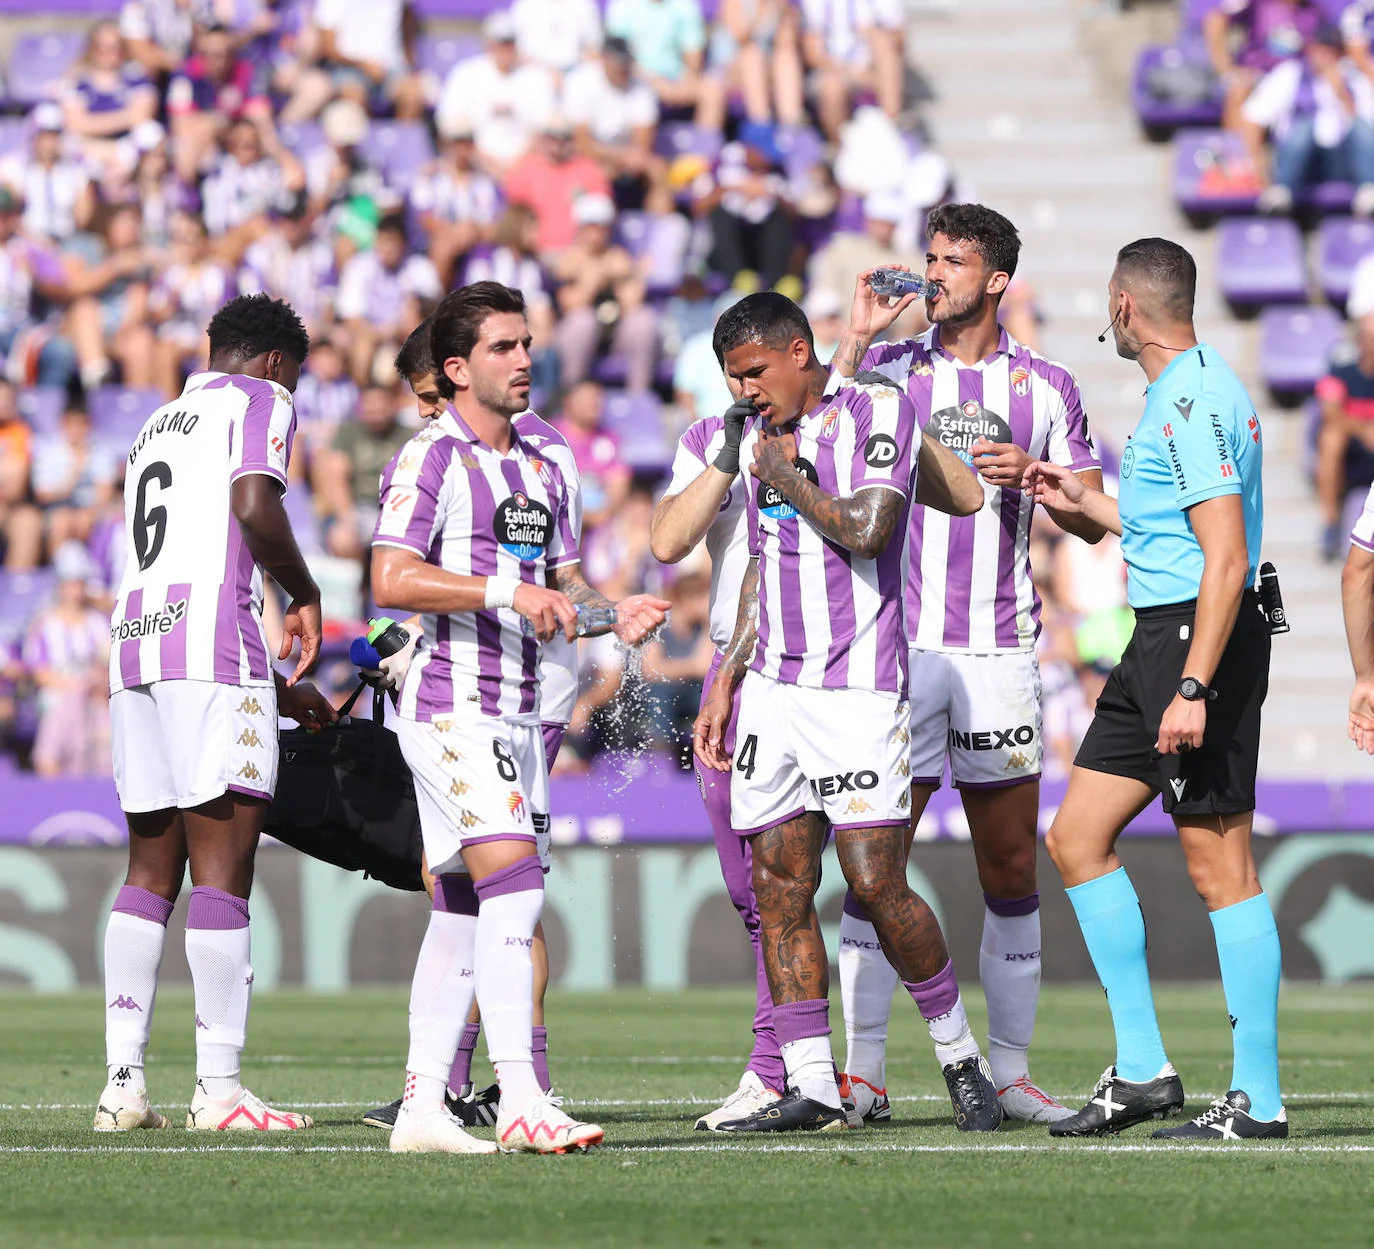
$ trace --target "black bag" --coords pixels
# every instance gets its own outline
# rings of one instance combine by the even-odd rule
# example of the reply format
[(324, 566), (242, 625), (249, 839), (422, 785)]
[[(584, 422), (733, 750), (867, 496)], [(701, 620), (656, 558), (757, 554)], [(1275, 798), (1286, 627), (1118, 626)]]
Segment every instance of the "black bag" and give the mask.
[(421, 873), (422, 841), (413, 780), (394, 733), (383, 726), (384, 694), (374, 691), (373, 720), (352, 719), (347, 715), (364, 686), (360, 687), (342, 708), (339, 723), (316, 733), (298, 729), (279, 731), (280, 761), (276, 794), (268, 812), (264, 831), (305, 854), (351, 871), (360, 871), (398, 890), (419, 891), (424, 888)]

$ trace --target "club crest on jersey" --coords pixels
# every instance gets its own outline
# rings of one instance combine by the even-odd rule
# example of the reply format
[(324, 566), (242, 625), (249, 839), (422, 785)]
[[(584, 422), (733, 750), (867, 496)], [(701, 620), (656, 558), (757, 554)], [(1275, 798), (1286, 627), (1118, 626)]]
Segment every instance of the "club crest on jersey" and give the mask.
[(833, 407), (826, 412), (818, 438), (829, 440), (833, 439), (839, 420), (841, 410), (837, 407)]
[(1031, 376), (1029, 370), (1024, 365), (1017, 365), (1010, 371), (1010, 380), (1013, 391), (1019, 397), (1024, 397), (1029, 393), (1031, 382)]
[(525, 799), (523, 794), (518, 791), (509, 791), (507, 802), (508, 811), (517, 822), (523, 822), (525, 813)]
[(542, 558), (551, 539), (553, 531), (553, 517), (549, 509), (523, 492), (518, 490), (496, 507), (494, 526), (496, 540), (503, 549), (523, 562), (531, 562)]
[(972, 468), (972, 446), (980, 437), (995, 443), (1009, 443), (1014, 441), (1010, 427), (1001, 416), (987, 409), (975, 400), (967, 400), (961, 406), (944, 408), (932, 413), (923, 430), (955, 453)]
[[(798, 514), (791, 502), (775, 488), (765, 483), (761, 483), (758, 495), (758, 505), (761, 514), (775, 521), (794, 520)], [(818, 484), (818, 476), (814, 465), (800, 456), (795, 462), (798, 471), (813, 484)]]

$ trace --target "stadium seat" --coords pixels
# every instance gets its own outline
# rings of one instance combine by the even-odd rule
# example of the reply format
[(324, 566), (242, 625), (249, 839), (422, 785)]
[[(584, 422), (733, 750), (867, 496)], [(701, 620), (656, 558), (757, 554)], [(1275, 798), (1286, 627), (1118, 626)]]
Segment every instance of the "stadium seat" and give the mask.
[(455, 21), (479, 21), (491, 12), (509, 7), (508, 0), (413, 0), (412, 7), (417, 17), (422, 21), (432, 20)]
[(19, 389), (17, 396), (17, 406), (27, 424), (40, 436), (46, 436), (56, 432), (59, 419), (65, 407), (66, 395), (64, 388), (36, 386)]
[(420, 71), (432, 74), (441, 85), (456, 63), (482, 53), (483, 47), (481, 39), (475, 36), (460, 36), (429, 37), (419, 40), (416, 51), (416, 66)]
[(51, 569), (44, 568), (25, 572), (0, 570), (0, 639), (12, 642), (21, 637), (33, 615), (44, 606), (51, 596), (56, 584), (56, 573)]
[(662, 406), (658, 396), (651, 392), (616, 391), (607, 393), (604, 398), (603, 418), (606, 428), (621, 440), (641, 429), (648, 428), (662, 432)]
[(0, 17), (32, 18), (42, 16), (69, 15), (93, 20), (116, 17), (122, 7), (122, 0), (46, 0), (41, 5), (34, 0), (0, 0)]
[(328, 145), (320, 125), (313, 121), (282, 123), (278, 129), (279, 135), (285, 147), (302, 160), (308, 159), (311, 154)]
[(708, 160), (714, 160), (723, 145), (722, 136), (717, 132), (697, 127), (693, 122), (670, 122), (660, 123), (656, 137), (656, 151), (671, 160), (683, 155), (698, 155)]
[(44, 99), (53, 98), (59, 81), (81, 54), (86, 38), (84, 32), (68, 31), (20, 35), (15, 41), (10, 57), (7, 80), (7, 95), (10, 102), (27, 108)]
[(96, 389), (89, 397), (89, 411), (94, 435), (105, 444), (127, 450), (149, 416), (165, 402), (160, 390), (129, 388), (118, 386), (103, 386)]
[(416, 173), (436, 155), (425, 123), (405, 121), (373, 121), (359, 149), (370, 164), (379, 169), (389, 186), (398, 191), (408, 191)]
[(1343, 306), (1348, 298), (1353, 270), (1364, 257), (1374, 251), (1374, 222), (1344, 217), (1332, 217), (1322, 221), (1319, 228), (1317, 246), (1317, 274), (1322, 293), (1334, 305)]
[[(1196, 39), (1173, 46), (1146, 46), (1136, 61), (1131, 87), (1131, 100), (1143, 130), (1151, 139), (1164, 139), (1181, 127), (1217, 126), (1220, 122), (1222, 105), (1220, 85), (1213, 74), (1211, 88), (1204, 93), (1201, 88), (1210, 72), (1205, 50)], [(1165, 89), (1176, 81), (1181, 89), (1177, 95)], [(1187, 90), (1196, 87), (1196, 97)]]
[(1239, 136), (1220, 130), (1182, 129), (1174, 137), (1173, 185), (1176, 201), (1183, 212), (1194, 219), (1207, 219), (1215, 216), (1253, 211), (1260, 187), (1257, 182), (1244, 176), (1243, 165), (1245, 154)]
[(1281, 303), (1303, 303), (1307, 297), (1302, 237), (1296, 225), (1290, 220), (1252, 217), (1230, 219), (1223, 222), (1219, 232), (1217, 265), (1219, 284), (1223, 295), (1235, 310), (1243, 310)]
[(617, 219), (618, 240), (643, 267), (650, 297), (662, 297), (675, 293), (682, 279), (687, 248), (690, 241), (691, 226), (686, 218), (677, 213), (657, 214), (642, 212), (622, 212)]
[(790, 182), (797, 184), (801, 183), (811, 168), (825, 159), (825, 148), (823, 136), (811, 126), (779, 126), (774, 140), (782, 158), (783, 169)]
[(30, 131), (26, 118), (1, 118), (0, 123), (0, 158), (22, 151), (28, 143)]
[(1260, 364), (1263, 380), (1279, 401), (1296, 401), (1311, 391), (1316, 381), (1326, 372), (1328, 357), (1343, 333), (1343, 321), (1335, 310), (1326, 306), (1305, 306), (1301, 307), (1273, 307), (1264, 310), (1261, 323)]

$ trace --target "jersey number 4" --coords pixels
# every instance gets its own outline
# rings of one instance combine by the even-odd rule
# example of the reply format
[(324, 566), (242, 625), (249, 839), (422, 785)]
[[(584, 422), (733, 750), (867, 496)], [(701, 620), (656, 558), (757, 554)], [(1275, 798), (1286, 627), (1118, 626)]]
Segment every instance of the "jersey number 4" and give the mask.
[(133, 526), (133, 540), (140, 571), (147, 570), (157, 558), (164, 544), (168, 517), (166, 508), (161, 505), (148, 508), (148, 491), (151, 483), (156, 482), (161, 492), (169, 489), (172, 482), (171, 467), (165, 462), (158, 461), (149, 465), (142, 475), (137, 485)]
[(738, 749), (735, 760), (735, 770), (739, 772), (747, 779), (751, 780), (756, 768), (756, 757), (758, 742), (757, 734), (749, 734)]

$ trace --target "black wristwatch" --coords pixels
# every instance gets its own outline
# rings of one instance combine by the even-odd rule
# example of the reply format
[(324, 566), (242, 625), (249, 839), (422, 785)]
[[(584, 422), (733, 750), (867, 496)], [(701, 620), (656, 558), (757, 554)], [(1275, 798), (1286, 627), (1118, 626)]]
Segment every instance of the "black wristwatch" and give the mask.
[(1190, 701), (1214, 701), (1217, 697), (1217, 691), (1194, 677), (1184, 676), (1178, 685), (1178, 693), (1184, 699)]

